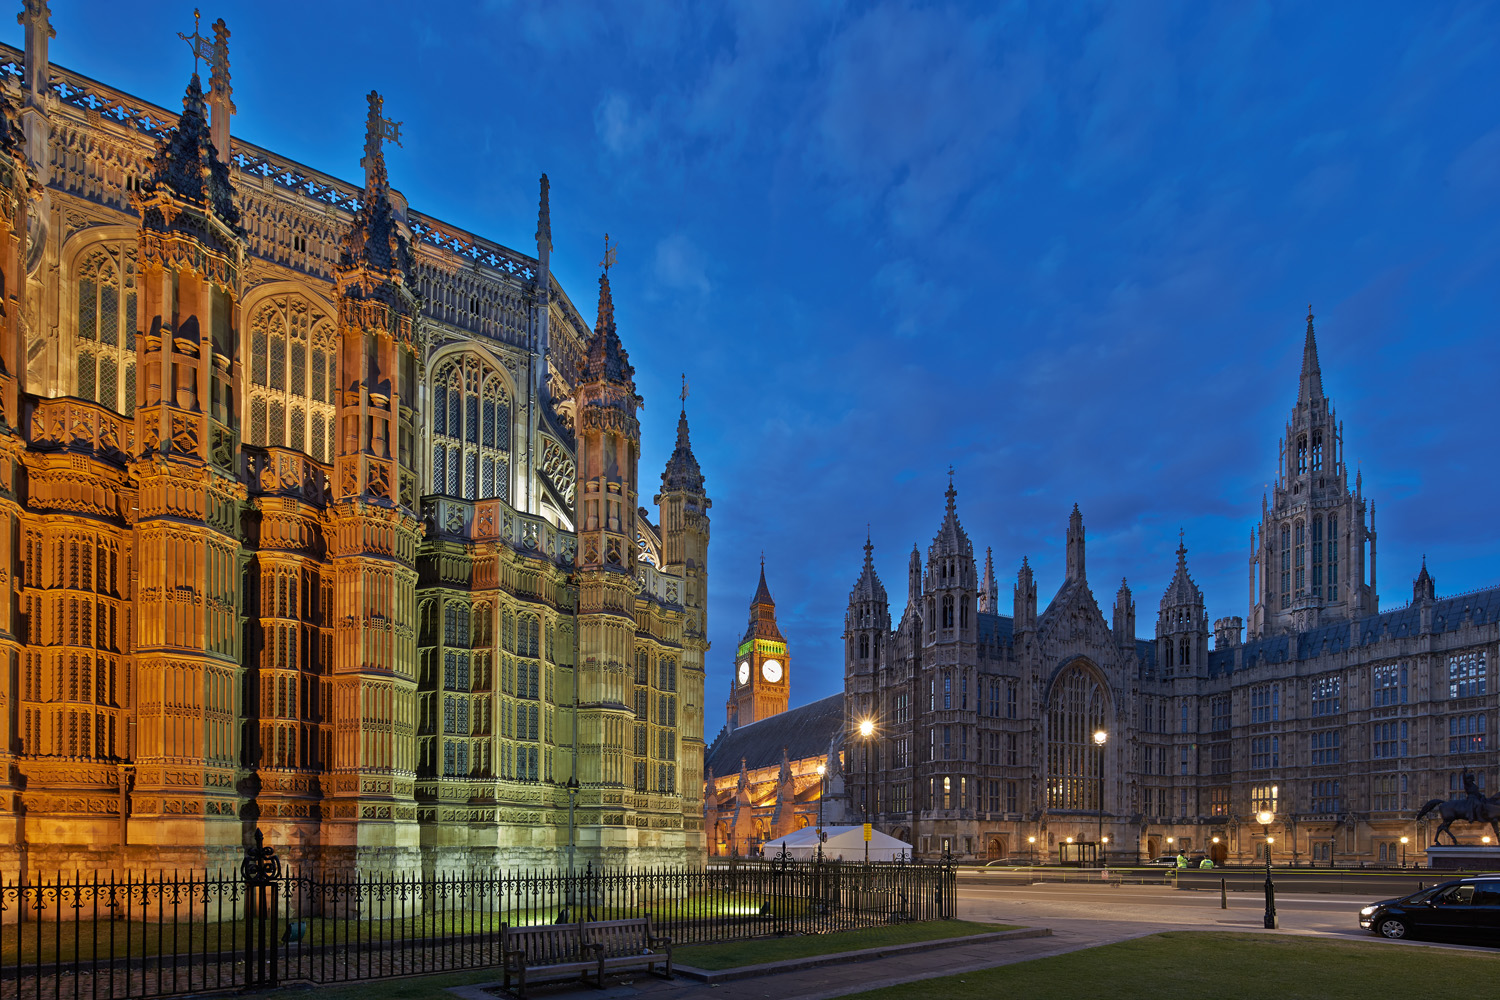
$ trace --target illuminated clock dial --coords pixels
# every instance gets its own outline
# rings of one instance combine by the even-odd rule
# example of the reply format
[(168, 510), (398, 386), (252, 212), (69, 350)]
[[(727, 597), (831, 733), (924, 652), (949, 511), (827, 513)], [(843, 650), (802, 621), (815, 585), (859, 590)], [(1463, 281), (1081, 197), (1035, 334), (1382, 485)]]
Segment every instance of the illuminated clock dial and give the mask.
[(750, 665), (748, 659), (740, 663), (738, 669), (738, 677), (740, 684), (747, 684), (750, 677)]
[(778, 660), (768, 659), (762, 665), (761, 671), (764, 678), (768, 683), (776, 683), (780, 681), (784, 670)]

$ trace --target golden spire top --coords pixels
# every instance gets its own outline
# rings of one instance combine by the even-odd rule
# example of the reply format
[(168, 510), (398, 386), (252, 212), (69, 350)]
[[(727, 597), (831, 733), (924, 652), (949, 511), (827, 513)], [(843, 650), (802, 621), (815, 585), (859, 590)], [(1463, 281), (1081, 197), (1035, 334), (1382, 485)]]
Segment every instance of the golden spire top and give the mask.
[(606, 274), (609, 269), (616, 264), (618, 252), (618, 243), (611, 244), (609, 236), (606, 232), (605, 237), (605, 251), (604, 256), (600, 263), (601, 268)]
[(212, 63), (213, 52), (212, 50), (213, 44), (211, 39), (199, 33), (200, 11), (196, 7), (194, 11), (195, 26), (192, 35), (187, 35), (178, 31), (179, 38), (188, 43), (194, 55), (194, 76), (198, 74), (198, 64), (199, 60)]

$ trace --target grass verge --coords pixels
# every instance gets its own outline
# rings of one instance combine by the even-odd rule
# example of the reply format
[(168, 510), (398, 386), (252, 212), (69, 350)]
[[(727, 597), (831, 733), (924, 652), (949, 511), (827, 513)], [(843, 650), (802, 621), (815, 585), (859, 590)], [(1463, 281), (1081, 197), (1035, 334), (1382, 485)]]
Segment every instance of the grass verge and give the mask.
[(969, 936), (990, 932), (1016, 929), (1016, 925), (992, 924), (953, 920), (891, 925), (852, 931), (774, 939), (759, 939), (675, 948), (673, 955), (675, 963), (708, 970), (716, 970), (893, 945)]
[(1002, 996), (1023, 996), (1030, 1000), (1072, 1000), (1079, 997), (1108, 997), (1112, 1000), (1266, 1000), (1325, 1000), (1330, 997), (1388, 997), (1404, 983), (1492, 983), (1500, 973), (1500, 955), (1406, 946), (1377, 941), (1359, 942), (1322, 938), (1203, 932), (1168, 932), (1154, 936), (991, 969), (856, 994), (868, 1000), (914, 1000), (940, 996), (947, 1000), (988, 1000)]

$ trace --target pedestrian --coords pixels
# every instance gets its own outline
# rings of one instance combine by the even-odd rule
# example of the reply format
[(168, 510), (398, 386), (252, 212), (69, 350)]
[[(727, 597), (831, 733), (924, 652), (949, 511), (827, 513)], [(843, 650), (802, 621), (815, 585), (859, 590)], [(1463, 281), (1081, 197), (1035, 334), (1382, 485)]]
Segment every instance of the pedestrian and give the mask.
[(1176, 867), (1179, 869), (1186, 869), (1190, 866), (1188, 860), (1184, 853), (1180, 852), (1176, 860)]
[(1211, 869), (1215, 867), (1213, 862), (1209, 857), (1205, 856), (1200, 862), (1199, 867), (1201, 869)]

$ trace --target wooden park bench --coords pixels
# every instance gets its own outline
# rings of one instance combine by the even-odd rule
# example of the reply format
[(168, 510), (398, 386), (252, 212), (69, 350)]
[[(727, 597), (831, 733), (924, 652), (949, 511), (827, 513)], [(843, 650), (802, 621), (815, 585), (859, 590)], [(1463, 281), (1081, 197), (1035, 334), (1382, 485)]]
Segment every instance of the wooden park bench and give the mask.
[[(601, 988), (604, 971), (631, 968), (641, 968), (664, 978), (672, 978), (672, 941), (670, 937), (656, 934), (652, 918), (649, 914), (644, 917), (586, 923), (583, 927), (585, 950), (593, 950), (597, 957), (598, 969), (596, 982)], [(664, 971), (658, 971), (657, 966), (664, 966)]]
[[(641, 918), (512, 928), (507, 926), (503, 931), (504, 989), (511, 992), (512, 976), (516, 977), (516, 996), (525, 997), (528, 982), (578, 977), (586, 980), (592, 972), (597, 988), (602, 988), (605, 971), (642, 967), (655, 974), (671, 978), (671, 938), (656, 935), (651, 917)], [(658, 972), (656, 966), (664, 966), (664, 972)]]
[(503, 926), (502, 935), (504, 989), (510, 991), (513, 974), (518, 978), (516, 994), (525, 997), (528, 980), (547, 980), (587, 975), (591, 971), (597, 971), (599, 963), (596, 958), (586, 957), (580, 925), (573, 923), (524, 927)]

